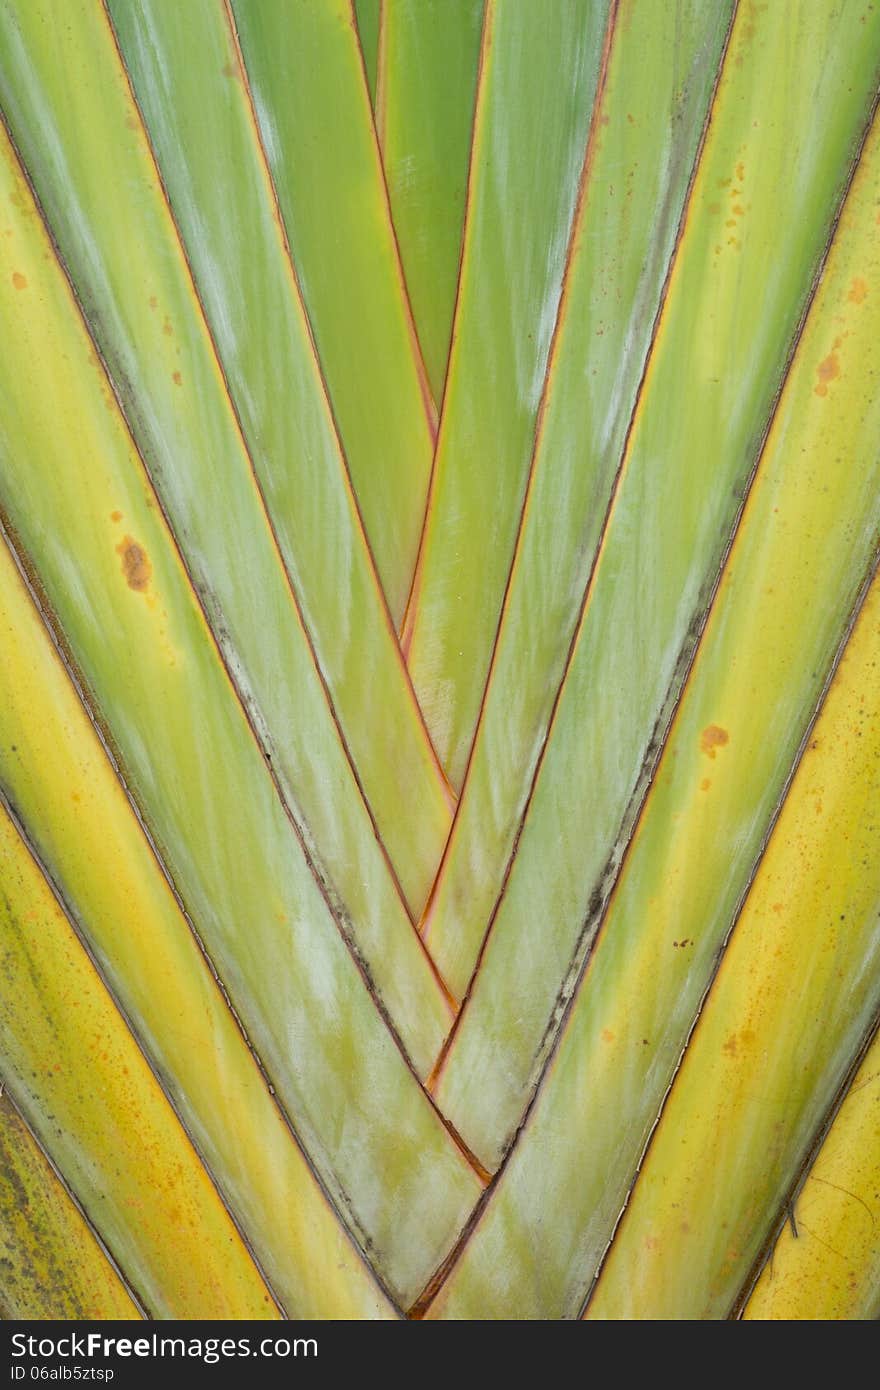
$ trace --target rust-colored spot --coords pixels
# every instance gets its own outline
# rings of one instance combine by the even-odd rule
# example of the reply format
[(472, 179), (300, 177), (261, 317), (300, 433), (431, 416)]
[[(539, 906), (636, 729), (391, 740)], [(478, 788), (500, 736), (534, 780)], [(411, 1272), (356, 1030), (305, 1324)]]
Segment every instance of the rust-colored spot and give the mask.
[(704, 778), (700, 784), (700, 791), (708, 791), (711, 786), (711, 780), (708, 778)]
[(711, 724), (702, 731), (700, 743), (701, 750), (709, 757), (714, 759), (718, 748), (726, 745), (729, 741), (729, 732), (719, 725)]
[(122, 514), (120, 510), (116, 509), (111, 514), (111, 519), (115, 524), (122, 520)]
[(615, 1035), (611, 1030), (606, 1028), (602, 1030), (602, 1039), (607, 1043), (613, 1042)]
[(782, 902), (776, 902), (771, 905), (774, 913), (778, 915), (782, 913), (784, 906)]
[(866, 297), (868, 291), (865, 280), (859, 277), (854, 278), (848, 294), (848, 300), (855, 304), (861, 304)]
[(158, 301), (157, 296), (151, 295), (148, 302), (151, 309), (155, 310), (158, 305)]
[(734, 1057), (738, 1056), (740, 1047), (747, 1049), (755, 1043), (756, 1035), (752, 1029), (741, 1029), (738, 1035), (734, 1032), (729, 1035), (723, 1046), (722, 1050), (729, 1055)]
[(134, 115), (130, 114), (125, 117), (125, 124), (130, 130), (137, 131), (139, 130), (139, 121)]
[(174, 371), (172, 374), (172, 379), (176, 385), (181, 386), (182, 384), (182, 377), (180, 371)]
[(237, 62), (229, 62), (224, 65), (222, 71), (224, 76), (230, 79), (239, 80), (241, 76), (241, 73)]
[(829, 382), (840, 376), (840, 369), (839, 360), (835, 352), (831, 352), (817, 367), (818, 384), (814, 387), (814, 392), (821, 397), (827, 396)]
[(736, 177), (741, 182), (744, 180), (745, 176), (744, 162), (739, 162), (736, 166)]
[(26, 277), (21, 273), (15, 270), (12, 275), (12, 284), (16, 290), (22, 290), (27, 288), (28, 282)]
[(163, 324), (163, 333), (168, 336), (173, 335), (173, 330), (170, 319), (166, 314)]
[(708, 204), (708, 210), (710, 214), (718, 214), (721, 210), (721, 205), (718, 201)]
[(142, 593), (148, 586), (151, 577), (152, 567), (145, 550), (130, 535), (126, 535), (116, 547), (116, 552), (122, 557), (122, 567), (125, 578), (130, 588)]

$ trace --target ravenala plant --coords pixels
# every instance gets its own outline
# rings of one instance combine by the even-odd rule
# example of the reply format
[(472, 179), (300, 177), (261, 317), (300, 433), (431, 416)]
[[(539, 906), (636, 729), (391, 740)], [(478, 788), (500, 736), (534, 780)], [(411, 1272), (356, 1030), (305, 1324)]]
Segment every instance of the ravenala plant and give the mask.
[(0, 1074), (0, 1307), (7, 1318), (861, 1318), (880, 1314), (880, 812), (880, 6), (855, 0), (232, 0), (0, 0)]

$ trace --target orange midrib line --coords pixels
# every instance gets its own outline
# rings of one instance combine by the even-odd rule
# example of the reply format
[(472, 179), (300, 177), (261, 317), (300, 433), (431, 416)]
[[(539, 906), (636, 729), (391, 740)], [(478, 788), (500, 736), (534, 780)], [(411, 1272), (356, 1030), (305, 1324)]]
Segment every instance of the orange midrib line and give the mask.
[[(570, 292), (571, 271), (582, 226), (608, 74), (620, 7), (626, 0), (611, 0), (597, 79), (596, 89), (567, 249), (560, 294), (536, 419), (526, 485), (515, 536), (514, 548), (492, 644), (489, 664), (453, 819), (424, 910), (418, 924), (419, 933), (425, 935), (430, 923), (431, 913), (452, 852), (492, 680), (497, 662), (502, 632), (508, 612), (513, 581), (519, 568), (527, 517), (531, 506), (544, 423)], [(450, 1035), (431, 1075), (435, 1082), (451, 1039)]]
[[(232, 397), (225, 371), (201, 298), (193, 270), (173, 210), (155, 154), (146, 121), (143, 115), (107, 6), (107, 0), (101, 0), (101, 8), (134, 108), (137, 112), (146, 146), (155, 175), (190, 284), (194, 300), (222, 382), (226, 398), (244, 454), (248, 461), (252, 481), (260, 502), (276, 557), (281, 567), (293, 603), (296, 616), (306, 641), (316, 672), (321, 683), (336, 732), (352, 772), (355, 783), (369, 817), (378, 844), (389, 872), (393, 886), (421, 948), (421, 952), (438, 986), (441, 996), (448, 1004), (449, 990), (417, 931), (397, 875), (362, 785), (358, 771), (336, 713), (336, 709), (313, 645), (311, 634), (305, 622), (296, 591), (282, 554), (274, 527), (256, 471), (250, 449), (242, 427), (240, 419)], [(202, 613), (203, 619), (213, 642), (220, 661), (243, 713), (247, 725), (260, 752), (280, 802), (299, 842), (310, 870), (318, 886), (332, 919), (335, 923), (363, 979), (375, 1006), (395, 1041), (404, 1059), (422, 1086), (395, 1025), (372, 983), (342, 925), (341, 919), (335, 910), (303, 836), (299, 824), (275, 770), (265, 757), (259, 735), (253, 723), (251, 714), (234, 678), (193, 580), (165, 508), (155, 488), (150, 470), (131, 429), (128, 424), (120, 397), (116, 391), (109, 369), (95, 342), (95, 347), (126, 425), (129, 436), (159, 505), (167, 528), (179, 556), (191, 592)], [(241, 67), (243, 87), (247, 95), (251, 116), (255, 120), (252, 102), (252, 96), (228, 0), (223, 0), (224, 10)], [(287, 260), (293, 280), (294, 293), (298, 296), (299, 288), (282, 221), (279, 225), (287, 252)], [(384, 594), (376, 579), (377, 591), (382, 598), (383, 610), (393, 634), (393, 628), (384, 598)], [(255, 135), (258, 153), (265, 162), (265, 154), (256, 126)], [(275, 191), (268, 168), (264, 161), (263, 169), (270, 182), (270, 190), (273, 196)], [(358, 522), (360, 517), (352, 490), (351, 496)], [(372, 564), (372, 558), (362, 526), (361, 531)], [(323, 383), (319, 360), (315, 350), (320, 379)], [(298, 298), (299, 308), (304, 315), (302, 301)], [(47, 219), (43, 217), (44, 225), (48, 226)], [(91, 329), (87, 326), (87, 330), (91, 339)], [(308, 329), (308, 319), (304, 316), (305, 323)], [(344, 460), (339, 440), (340, 454)], [(325, 396), (329, 408), (329, 396)]]
[[(431, 1074), (432, 1085), (436, 1086), (451, 1054), (456, 1036), (465, 1016), (512, 873), (520, 841), (540, 775), (572, 664), (587, 618), (591, 599), (629, 457), (631, 441), (639, 414), (643, 407), (644, 389), (660, 330), (672, 275), (688, 218), (693, 191), (719, 88), (726, 55), (739, 4), (736, 0), (718, 66), (714, 88), (708, 107), (664, 280), (641, 375), (622, 447), (620, 460), (608, 499), (599, 538), (578, 615), (569, 644), (562, 677), (552, 704), (545, 737), (534, 769), (498, 894), (489, 917), (473, 969), (451, 1032), (443, 1046)], [(665, 745), (665, 737), (656, 754), (658, 760)]]
[[(270, 169), (256, 113), (251, 83), (241, 47), (230, 0), (222, 0), (224, 15), (238, 63), (258, 163), (271, 198), (293, 295), (314, 359), (323, 399), (340, 461), (343, 486), (353, 517), (355, 532), (361, 542), (384, 624), (397, 654), (397, 665), (444, 795), (449, 785), (433, 745), (405, 663), (401, 654), (395, 629), (351, 477), (350, 468), (327, 384), (323, 366), (306, 309), (274, 179)], [(270, 511), (257, 478), (249, 450), (236, 414), (236, 420), (266, 517), (273, 543), (295, 606), (298, 620), (304, 635), (331, 714), (334, 726), (398, 896), (411, 924), (415, 927), (415, 922), (362, 781), (358, 767), (341, 724), (290, 574), (283, 556)], [(444, 995), (451, 996), (432, 958), (419, 937), (424, 953)]]
[[(403, 658), (407, 665), (414, 630), (428, 535), (436, 508), (438, 460), (447, 414), (446, 403), (453, 358), (457, 341), (461, 288), (469, 238), (476, 162), (474, 156), (482, 128), (484, 78), (486, 55), (490, 46), (495, 0), (485, 0), (478, 59), (462, 228), (448, 355), (439, 410), (439, 420), (432, 457), (432, 462), (420, 540), (409, 593), (400, 628), (400, 644)], [(457, 795), (447, 779), (451, 794), (457, 801)]]
[(368, 75), (354, 7), (354, 0), (349, 0), (351, 26), (353, 30), (363, 78), (363, 96), (369, 110), (369, 121), (379, 173), (387, 219), (395, 254), (395, 270), (402, 298), (417, 379), (429, 434), (432, 444), (436, 441), (438, 415), (416, 325), (411, 299), (405, 276), (397, 233), (393, 218), (382, 148), (380, 121), (384, 124), (384, 115), (380, 110), (380, 99), (384, 103), (386, 47), (385, 39), (384, 0), (380, 0), (380, 21), (377, 56), (376, 109), (370, 103)]
[[(378, 25), (374, 119), (377, 141), (383, 165), (386, 138), (387, 100), (386, 86), (387, 80), (387, 25), (386, 0), (378, 0)], [(361, 53), (366, 69), (366, 60), (361, 42)]]

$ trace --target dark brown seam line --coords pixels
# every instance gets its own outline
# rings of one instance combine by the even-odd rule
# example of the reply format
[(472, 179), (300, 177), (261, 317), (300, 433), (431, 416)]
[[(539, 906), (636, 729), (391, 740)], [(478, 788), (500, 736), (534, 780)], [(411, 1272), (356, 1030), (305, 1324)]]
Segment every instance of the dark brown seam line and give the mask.
[(790, 791), (812, 737), (857, 620), (877, 571), (880, 554), (879, 549), (874, 556), (849, 614), (841, 637), (833, 654), (815, 705), (809, 716), (789, 770), (768, 820), (745, 884), (733, 911), (730, 925), (714, 955), (713, 965), (676, 1063), (638, 1161), (622, 1207), (581, 1305), (579, 1318), (584, 1316), (592, 1300), (647, 1158), (661, 1124), (670, 1096), (704, 1012), (707, 1002), (749, 898)]
[[(428, 1085), (436, 1086), (451, 1049), (466, 1008), (472, 996), (497, 918), (508, 886), (563, 694), (586, 618), (600, 560), (608, 535), (628, 456), (630, 442), (641, 402), (645, 383), (656, 345), (671, 280), (687, 221), (694, 189), (710, 125), (739, 3), (735, 1), (719, 59), (714, 82), (683, 202), (675, 239), (670, 255), (635, 396), (622, 446), (620, 459), (612, 485), (582, 599), (567, 652), (562, 678), (557, 689), (501, 883), (458, 1014), (428, 1080)], [(720, 561), (718, 575), (704, 615), (704, 625), (726, 561), (726, 553)], [(655, 768), (662, 752), (662, 743), (656, 751)], [(572, 960), (576, 957), (583, 936), (581, 932)], [(652, 772), (643, 793), (646, 797), (653, 776)], [(744, 501), (733, 523), (735, 530)], [(635, 789), (644, 778), (644, 765)], [(630, 812), (629, 806), (623, 818), (625, 825)], [(630, 837), (635, 833), (635, 820), (630, 829)], [(674, 713), (675, 705), (670, 713), (670, 723)]]
[(403, 658), (407, 663), (412, 640), (427, 538), (436, 493), (439, 451), (442, 443), (452, 359), (457, 340), (460, 301), (469, 227), (473, 203), (473, 190), (476, 176), (475, 151), (481, 128), (480, 118), (485, 97), (483, 79), (487, 52), (490, 46), (494, 0), (485, 0), (481, 24), (481, 36), (475, 85), (475, 91), (458, 267), (446, 367), (439, 409), (437, 434), (433, 452), (420, 538), (408, 596), (400, 626), (400, 642)]
[(500, 639), (508, 611), (512, 582), (517, 569), (537, 471), (537, 460), (543, 435), (543, 429), (559, 348), (559, 340), (567, 313), (572, 269), (583, 224), (589, 178), (592, 168), (621, 0), (610, 1), (593, 105), (569, 237), (565, 263), (538, 410), (536, 416), (526, 484), (520, 509), (513, 550), (491, 648), (490, 658), (455, 810), (447, 838), (419, 925), (420, 934), (427, 930), (428, 920), (451, 850), (467, 788), (500, 646)]
[(772, 1259), (778, 1240), (807, 1181), (824, 1181), (813, 1178), (812, 1169), (818, 1159), (825, 1141), (843, 1105), (852, 1093), (852, 1082), (880, 1031), (880, 1010), (876, 1010), (865, 1032), (854, 1057), (847, 1068), (842, 1079), (833, 1095), (826, 1112), (801, 1160), (794, 1178), (788, 1188), (777, 1217), (770, 1228), (763, 1244), (728, 1314), (728, 1320), (742, 1320), (752, 1295), (765, 1267)]
[[(490, 1188), (485, 1195), (486, 1200), (506, 1167), (529, 1121), (579, 995), (589, 964), (598, 945), (614, 894), (620, 882), (663, 751), (668, 742), (699, 647), (703, 632), (708, 622), (751, 490), (811, 306), (814, 300), (880, 99), (880, 90), (874, 97), (831, 223), (783, 369), (779, 386), (770, 408), (769, 418), (757, 451), (755, 463), (742, 501), (734, 521), (734, 528), (718, 570), (682, 685), (674, 702), (666, 730), (649, 773), (643, 797), (633, 819), (613, 884), (607, 898), (593, 938), (581, 964), (571, 993), (561, 1014), (551, 1042), (518, 1125), (506, 1148)], [(696, 156), (682, 220), (683, 227), (706, 137), (709, 129), (738, 7), (737, 1), (722, 51), (702, 137)], [(571, 958), (576, 961), (586, 927), (586, 923)]]
[[(382, 194), (395, 255), (398, 284), (401, 292), (408, 335), (411, 343), (412, 355), (430, 439), (432, 446), (436, 440), (438, 416), (423, 355), (408, 287), (406, 281), (396, 227), (393, 218), (383, 154), (380, 142), (377, 115), (370, 100), (368, 75), (359, 36), (354, 1), (349, 0), (351, 26), (355, 36), (357, 54), (363, 77), (363, 93), (369, 113), (369, 126), (380, 176)], [(385, 61), (381, 27), (377, 55), (377, 79), (376, 86), (377, 108), (380, 90), (380, 61)]]
[[(400, 648), (397, 631), (379, 575), (373, 549), (364, 524), (348, 461), (313, 330), (306, 308), (273, 176), (268, 161), (254, 104), (252, 87), (240, 42), (231, 0), (222, 0), (242, 78), (242, 85), (252, 121), (258, 156), (266, 177), (300, 312), (315, 362), (322, 394), (342, 467), (343, 481), (355, 519), (355, 528), (363, 543), (383, 618), (397, 655), (400, 673), (409, 692), (417, 722), (424, 736), (425, 744), (444, 793), (454, 796), (435, 748), (416, 694), (409, 671)], [(147, 126), (138, 107), (148, 146), (153, 153)]]
[[(281, 570), (287, 585), (301, 629), (305, 637), (313, 663), (323, 690), (336, 732), (352, 772), (354, 780), (368, 815), (380, 851), (388, 867), (394, 886), (407, 918), (422, 947), (422, 953), (426, 960), (431, 973), (445, 1002), (449, 1002), (449, 991), (417, 931), (400, 883), (362, 785), (361, 780), (337, 715), (333, 700), (312, 641), (312, 637), (304, 618), (293, 582), (282, 553), (272, 520), (237, 409), (234, 403), (226, 374), (208, 319), (175, 215), (171, 201), (159, 168), (144, 116), (136, 96), (131, 76), (126, 65), (112, 20), (106, 5), (106, 0), (102, 0), (102, 6), (108, 27), (128, 88), (130, 97), (137, 111), (145, 141), (171, 224), (174, 230), (199, 314), (223, 385), (224, 391), (250, 471), (252, 481), (256, 491)], [(212, 625), (187, 564), (183, 562), (182, 548), (178, 543), (164, 504), (160, 502), (162, 513), (181, 559), (191, 588), (196, 596), (206, 624), (212, 636), (229, 680), (246, 716), (248, 725), (269, 772), (285, 813), (295, 829), (305, 853), (305, 837), (299, 826), (297, 817), (283, 789), (279, 778), (254, 724), (244, 698), (222, 652), (221, 644), (214, 634)], [(152, 490), (159, 496), (145, 458), (134, 438), (134, 430), (128, 430), (140, 458)], [(314, 876), (319, 879), (317, 865), (312, 864), (311, 855), (307, 852), (307, 860)], [(359, 955), (359, 948), (347, 942), (353, 955)], [(330, 903), (328, 895), (323, 894), (335, 920), (336, 914)], [(248, 94), (247, 80), (242, 67), (243, 83)], [(121, 399), (114, 387), (114, 393), (122, 411)], [(105, 361), (104, 368), (109, 380), (111, 374)], [(267, 742), (272, 738), (267, 726)], [(237, 37), (233, 29), (233, 36), (237, 48)], [(372, 996), (373, 992), (371, 981), (368, 986)], [(346, 935), (339, 924), (344, 940)], [(43, 220), (47, 225), (47, 219), (43, 213)]]
[(10, 1087), (8, 1072), (4, 1071), (0, 1093), (7, 1098), (12, 1109), (40, 1155), (46, 1163), (65, 1195), (79, 1215), (99, 1250), (117, 1277), (122, 1287), (142, 1319), (153, 1320), (152, 1316), (127, 1278), (121, 1266), (44, 1144), (27, 1118), (15, 1094), (16, 1089), (15, 1080)]
[[(128, 1012), (109, 983), (88, 941), (76, 920), (59, 886), (48, 869), (16, 809), (9, 798), (5, 787), (0, 783), (0, 806), (5, 810), (30, 858), (46, 883), (59, 910), (94, 971), (96, 978), (119, 1015), (147, 1068), (176, 1119), (184, 1136), (238, 1235), (270, 1297), (284, 1320), (289, 1320), (286, 1309), (275, 1291), (249, 1239), (224, 1193), (219, 1180), (197, 1144), (160, 1074)], [(114, 1259), (114, 1265), (121, 1271), (121, 1265)], [(131, 1287), (129, 1279), (123, 1279), (127, 1287)]]
[(53, 620), (51, 609), (35, 570), (30, 566), (4, 511), (0, 507), (0, 538), (5, 543), (49, 641), (76, 693), (83, 712), (95, 735), (138, 824), (159, 871), (165, 882), (207, 968), (209, 975), (228, 1009), (237, 1030), (293, 1143), (300, 1154), (306, 1168), (372, 1280), (389, 1303), (403, 1316), (399, 1303), (371, 1262), (364, 1248), (315, 1165), (283, 1103), (268, 1071), (250, 1039), (244, 1025), (191, 917), (126, 779), (109, 730), (102, 724), (86, 693), (86, 687), (60, 629)]
[[(514, 1135), (496, 1171), (475, 1205), (455, 1245), (405, 1315), (411, 1319), (422, 1319), (462, 1255), (488, 1204), (527, 1125), (552, 1061), (559, 1047), (568, 1020), (574, 1008), (592, 953), (592, 949), (582, 964), (577, 983), (563, 1013), (550, 1050)], [(870, 585), (870, 577), (864, 584), (829, 672), (815, 712), (799, 746), (798, 761), (809, 741), (824, 698)], [(602, 1263), (606, 1259), (632, 1190), (632, 1185), (618, 1217), (596, 1274), (581, 1305), (578, 1318), (583, 1317)], [(766, 833), (764, 842), (735, 916), (738, 916), (756, 874), (760, 859), (772, 833), (772, 827)], [(791, 769), (776, 812), (777, 818), (796, 769)], [(636, 1172), (637, 1176), (659, 1120), (659, 1114), (654, 1123)], [(660, 1108), (665, 1104), (684, 1056), (683, 1051)], [(711, 980), (699, 1007), (698, 1015), (691, 1027), (692, 1033), (711, 987)], [(733, 930), (731, 926), (722, 951)], [(719, 956), (713, 978), (720, 963)]]

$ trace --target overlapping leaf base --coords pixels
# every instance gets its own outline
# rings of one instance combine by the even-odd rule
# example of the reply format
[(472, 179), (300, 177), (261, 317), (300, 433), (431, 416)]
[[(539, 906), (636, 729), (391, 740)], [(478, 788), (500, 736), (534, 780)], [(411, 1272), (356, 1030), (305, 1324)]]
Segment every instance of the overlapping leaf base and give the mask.
[(0, 1309), (5, 1317), (854, 1318), (880, 1315), (878, 1060), (880, 863), (880, 8), (739, 0), (313, 0), (0, 0), (0, 1022)]

